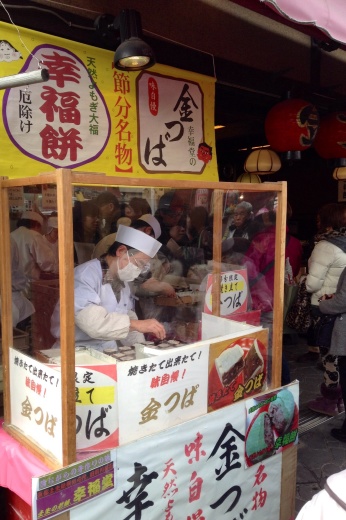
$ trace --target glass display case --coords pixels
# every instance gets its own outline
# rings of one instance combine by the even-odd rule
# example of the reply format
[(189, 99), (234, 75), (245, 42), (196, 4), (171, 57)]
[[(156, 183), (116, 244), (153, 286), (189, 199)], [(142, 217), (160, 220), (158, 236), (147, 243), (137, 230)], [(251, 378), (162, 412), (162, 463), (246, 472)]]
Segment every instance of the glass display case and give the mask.
[[(4, 383), (4, 418), (7, 431), (52, 467), (64, 466), (76, 461), (76, 433), (83, 422), (76, 412), (76, 403), (86, 397), (87, 391), (76, 390), (77, 365), (84, 362), (77, 359), (76, 350), (91, 348), (99, 353), (91, 363), (107, 365), (110, 375), (114, 363), (136, 359), (136, 338), (128, 337), (99, 339), (77, 340), (75, 318), (77, 312), (75, 269), (91, 260), (102, 263), (122, 226), (135, 226), (161, 243), (157, 253), (140, 267), (140, 275), (129, 283), (130, 295), (128, 309), (140, 320), (157, 320), (164, 328), (165, 338), (155, 336), (155, 331), (145, 332), (140, 343), (162, 351), (176, 345), (187, 345), (201, 340), (201, 324), (203, 315), (213, 315), (251, 326), (262, 326), (269, 331), (266, 352), (266, 389), (281, 386), (282, 328), (286, 223), (286, 183), (217, 183), (131, 179), (107, 176), (100, 173), (78, 172), (64, 169), (42, 174), (33, 178), (1, 180), (1, 306)], [(31, 264), (22, 252), (27, 232), (20, 234), (20, 228), (27, 228), (32, 211), (41, 219), (40, 237), (32, 241)], [(28, 348), (24, 362), (14, 342), (14, 326), (28, 334)], [(16, 306), (18, 292), (30, 302), (32, 309), (21, 315)], [(15, 257), (24, 275), (24, 285), (16, 285)], [(30, 393), (39, 395), (45, 390), (51, 397), (35, 405)], [(16, 383), (22, 376), (28, 392), (24, 401)], [(36, 432), (41, 430), (50, 436), (49, 444), (42, 444)], [(35, 425), (29, 432), (21, 427), (24, 421)], [(140, 218), (149, 214), (155, 217), (154, 221)], [(38, 252), (43, 238), (46, 249)], [(14, 252), (13, 240), (17, 245), (17, 258)], [(42, 373), (41, 363), (45, 363), (46, 373)], [(79, 283), (88, 283), (79, 275)], [(59, 371), (54, 366), (58, 359)]]

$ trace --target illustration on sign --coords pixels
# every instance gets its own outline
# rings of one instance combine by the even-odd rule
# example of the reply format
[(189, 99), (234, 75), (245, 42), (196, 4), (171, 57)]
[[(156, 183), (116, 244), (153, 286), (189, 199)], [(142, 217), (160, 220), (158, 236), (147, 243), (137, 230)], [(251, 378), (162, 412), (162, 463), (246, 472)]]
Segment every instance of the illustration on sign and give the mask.
[(247, 415), (247, 421), (245, 441), (245, 460), (248, 467), (266, 459), (271, 456), (284, 450), (288, 447), (298, 443), (298, 432), (299, 414), (298, 410), (299, 394), (298, 384), (294, 384), (277, 391), (269, 394), (263, 395), (259, 398), (250, 399), (246, 401)]

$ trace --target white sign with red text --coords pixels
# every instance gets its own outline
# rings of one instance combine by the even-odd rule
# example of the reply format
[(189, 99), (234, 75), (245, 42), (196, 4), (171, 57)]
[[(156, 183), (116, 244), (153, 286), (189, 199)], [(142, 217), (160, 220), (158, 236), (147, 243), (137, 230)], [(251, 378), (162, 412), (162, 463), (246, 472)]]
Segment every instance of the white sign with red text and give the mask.
[(28, 437), (34, 439), (41, 448), (52, 453), (58, 461), (62, 462), (62, 417), (61, 394), (61, 376), (59, 372), (10, 347), (10, 391), (11, 413), (11, 424), (19, 429)]
[(139, 147), (140, 152), (139, 161), (142, 168), (149, 173), (155, 173), (181, 171), (196, 173), (202, 173), (206, 165), (212, 159), (212, 150), (209, 143), (204, 143), (204, 116), (203, 91), (198, 83), (145, 71), (137, 77), (137, 92)]
[(209, 344), (196, 345), (167, 350), (167, 353), (151, 357), (118, 364), (119, 442), (122, 444), (162, 430), (203, 414), (207, 413), (207, 392)]
[[(97, 517), (106, 520), (137, 518), (143, 520), (161, 520), (168, 518), (183, 520), (205, 520), (226, 519), (247, 520), (280, 519), (282, 455), (279, 454), (253, 466), (246, 468), (244, 457), (246, 428), (245, 400), (235, 404), (129, 444), (116, 448), (116, 488), (94, 500), (92, 504), (80, 505), (70, 511), (70, 520), (94, 520), (97, 511)], [(130, 413), (132, 402), (128, 399), (128, 412)], [(294, 482), (287, 482), (286, 486), (295, 486)]]
[(3, 123), (8, 136), (15, 146), (26, 156), (58, 168), (76, 167), (96, 159), (103, 151), (108, 141), (110, 133), (110, 116), (103, 96), (84, 65), (77, 55), (64, 48), (48, 44), (42, 44), (34, 48), (25, 62), (20, 72), (31, 72), (37, 68), (37, 62), (43, 63), (49, 72), (49, 82), (32, 85), (28, 87), (6, 89), (3, 100)]

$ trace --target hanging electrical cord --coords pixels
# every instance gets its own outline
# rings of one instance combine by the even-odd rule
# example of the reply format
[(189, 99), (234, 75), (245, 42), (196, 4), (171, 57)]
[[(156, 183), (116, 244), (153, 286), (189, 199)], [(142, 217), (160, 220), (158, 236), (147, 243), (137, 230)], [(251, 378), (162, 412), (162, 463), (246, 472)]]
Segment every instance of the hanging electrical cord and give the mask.
[(15, 23), (13, 21), (11, 16), (6, 7), (1, 0), (0, 1), (0, 6), (3, 8), (7, 15), (11, 23), (15, 28), (18, 34), (19, 39), (20, 41), (23, 46), (28, 52), (38, 63), (38, 68), (40, 69), (42, 68), (42, 64), (43, 62), (39, 60), (38, 59), (37, 57), (33, 55), (26, 45), (21, 36), (19, 29)]
[[(3, 8), (7, 14), (12, 24), (15, 25), (12, 21), (9, 13), (7, 9), (21, 9), (21, 10), (25, 9), (34, 10), (50, 14), (58, 18), (68, 26), (72, 28), (80, 29), (84, 30), (95, 31), (95, 28), (92, 26), (85, 26), (74, 23), (66, 19), (58, 13), (49, 9), (47, 9), (35, 6), (12, 5), (5, 4), (0, 0), (0, 4)], [(95, 13), (98, 14), (100, 13)]]

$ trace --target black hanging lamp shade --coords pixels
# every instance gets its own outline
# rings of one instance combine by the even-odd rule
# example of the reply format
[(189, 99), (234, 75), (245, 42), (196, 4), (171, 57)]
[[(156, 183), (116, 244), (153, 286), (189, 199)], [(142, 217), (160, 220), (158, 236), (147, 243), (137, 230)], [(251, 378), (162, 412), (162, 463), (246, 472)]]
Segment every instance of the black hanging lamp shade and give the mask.
[(134, 10), (124, 9), (114, 21), (114, 26), (119, 25), (121, 43), (116, 50), (114, 58), (114, 64), (117, 69), (130, 71), (134, 71), (146, 69), (154, 65), (156, 60), (152, 48), (145, 42), (141, 39), (142, 33), (140, 16), (138, 12)]
[(117, 47), (114, 57), (114, 64), (117, 69), (128, 71), (136, 71), (146, 69), (153, 66), (156, 62), (155, 56), (152, 48), (142, 38), (141, 20), (140, 15), (137, 11), (129, 9), (125, 9), (115, 18), (109, 14), (104, 14), (97, 17), (94, 23), (97, 35), (106, 43), (107, 47)]

